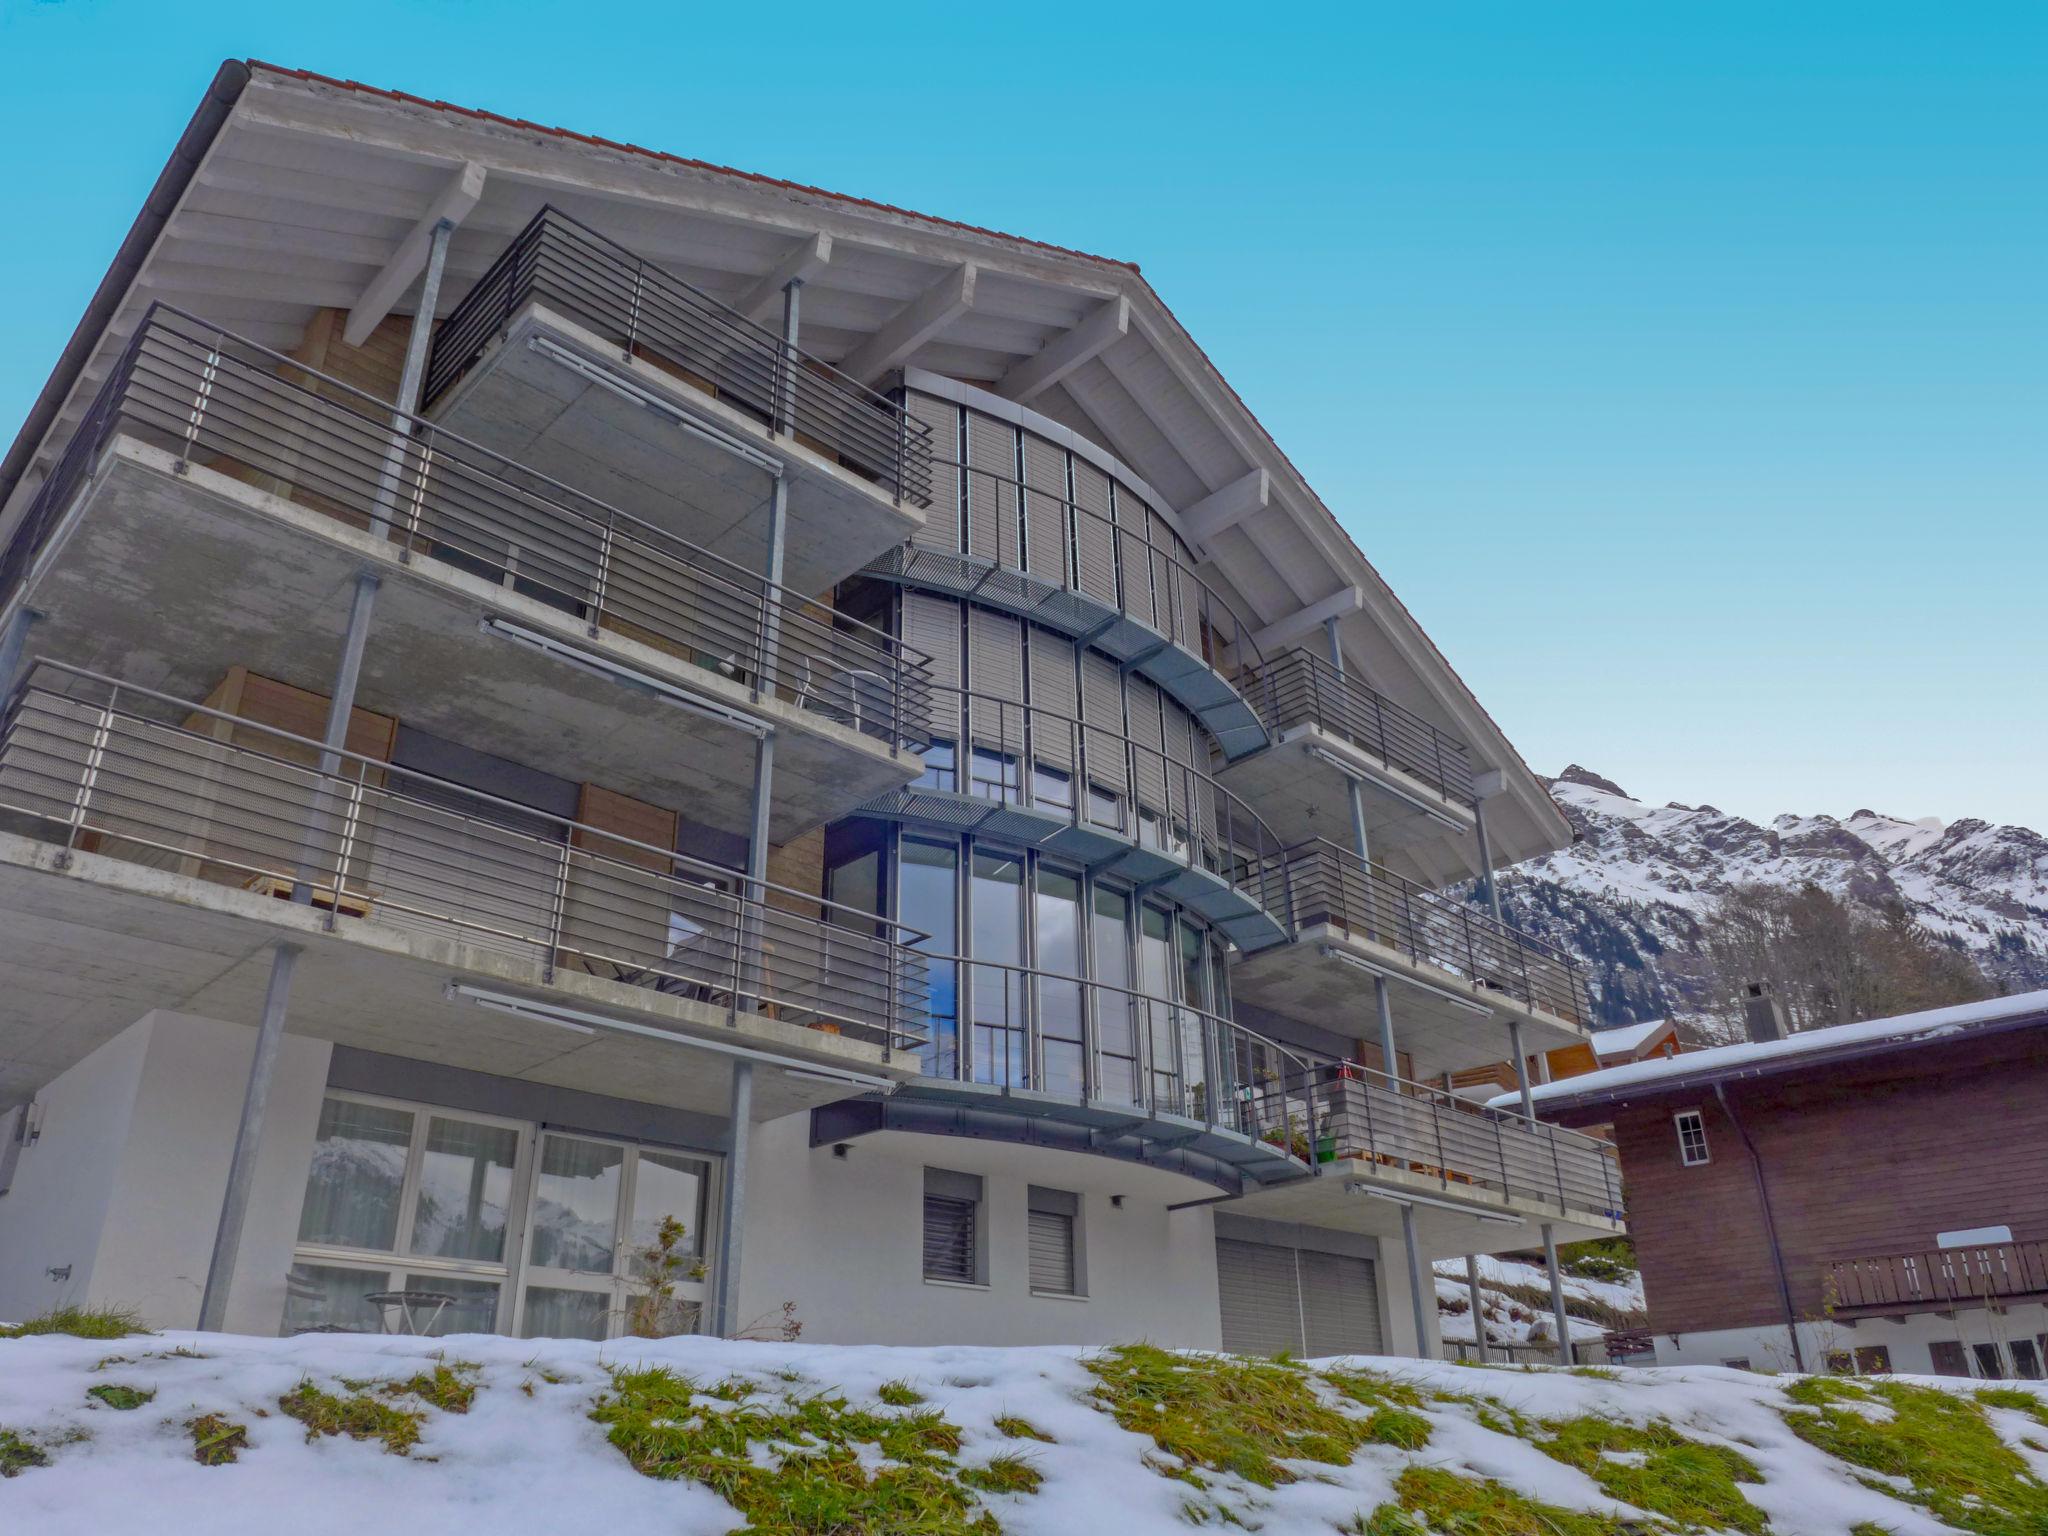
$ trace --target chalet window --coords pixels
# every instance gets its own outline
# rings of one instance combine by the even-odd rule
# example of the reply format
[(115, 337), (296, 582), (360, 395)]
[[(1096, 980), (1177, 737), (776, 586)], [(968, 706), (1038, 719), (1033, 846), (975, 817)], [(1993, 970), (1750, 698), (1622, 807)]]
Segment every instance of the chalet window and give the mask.
[(1934, 1341), (1930, 1344), (1931, 1366), (1933, 1374), (1956, 1377), (1966, 1377), (1971, 1374), (1962, 1343), (1951, 1340), (1947, 1341)]
[(1999, 1380), (2005, 1377), (2004, 1363), (1998, 1346), (1994, 1343), (1977, 1343), (1973, 1348), (1978, 1367), (1977, 1374), (1986, 1380)]
[(2043, 1374), (2040, 1354), (2034, 1339), (2013, 1339), (2009, 1346), (2013, 1357), (2015, 1374), (2019, 1379), (2040, 1380)]
[(983, 1283), (981, 1220), (983, 1181), (980, 1176), (926, 1167), (923, 1207), (922, 1273), (926, 1280), (969, 1285)]
[(1029, 1264), (1029, 1289), (1035, 1294), (1073, 1296), (1081, 1294), (1078, 1254), (1079, 1197), (1071, 1192), (1031, 1186), (1029, 1190), (1028, 1234)]
[(1857, 1347), (1854, 1352), (1855, 1369), (1858, 1375), (1890, 1374), (1893, 1370), (1887, 1345)]
[(1674, 1117), (1682, 1165), (1697, 1166), (1707, 1164), (1710, 1160), (1709, 1146), (1702, 1116), (1699, 1110), (1679, 1111)]

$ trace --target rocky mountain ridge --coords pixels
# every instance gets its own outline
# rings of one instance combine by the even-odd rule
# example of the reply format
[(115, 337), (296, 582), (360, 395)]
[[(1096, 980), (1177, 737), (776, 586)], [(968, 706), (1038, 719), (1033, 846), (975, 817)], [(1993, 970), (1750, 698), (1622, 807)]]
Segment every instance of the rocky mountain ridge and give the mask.
[(2033, 830), (1978, 821), (1906, 820), (1861, 808), (1847, 817), (1783, 814), (1766, 826), (1707, 806), (1655, 805), (1632, 798), (1618, 785), (1575, 763), (1549, 784), (1578, 836), (1571, 849), (1520, 865), (1502, 879), (1502, 895), (1519, 925), (1570, 952), (1584, 964), (1602, 1026), (1703, 1012), (1714, 985), (1701, 944), (1701, 923), (1731, 886), (1754, 883), (1795, 886), (1811, 880), (1844, 899), (1877, 909), (1895, 902), (1931, 934), (1962, 949), (2004, 991), (2048, 986), (2048, 839)]

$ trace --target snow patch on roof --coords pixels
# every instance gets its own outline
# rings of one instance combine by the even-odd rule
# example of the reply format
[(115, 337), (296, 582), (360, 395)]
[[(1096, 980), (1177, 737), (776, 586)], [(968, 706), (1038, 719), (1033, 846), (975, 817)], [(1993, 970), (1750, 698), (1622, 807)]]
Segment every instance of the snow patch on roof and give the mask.
[(1647, 1022), (1597, 1031), (1593, 1034), (1591, 1042), (1597, 1055), (1602, 1058), (1631, 1056), (1672, 1027), (1667, 1019), (1656, 1019)]

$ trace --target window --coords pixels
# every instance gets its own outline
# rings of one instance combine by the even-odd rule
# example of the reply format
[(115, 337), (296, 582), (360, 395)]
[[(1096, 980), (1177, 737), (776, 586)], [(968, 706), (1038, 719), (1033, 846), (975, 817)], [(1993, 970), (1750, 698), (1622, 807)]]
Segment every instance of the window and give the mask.
[(1732, 1357), (1723, 1360), (1721, 1363), (1724, 1368), (1746, 1371), (1752, 1369), (1749, 1357)]
[(1711, 1158), (1702, 1113), (1697, 1110), (1684, 1110), (1674, 1115), (1674, 1123), (1677, 1133), (1682, 1166), (1696, 1166), (1707, 1164)]
[(1078, 1253), (1080, 1197), (1072, 1192), (1029, 1186), (1028, 1249), (1029, 1288), (1034, 1295), (1077, 1296), (1082, 1294)]
[(1087, 1088), (1081, 983), (1055, 978), (1080, 976), (1082, 969), (1080, 913), (1081, 882), (1077, 876), (1042, 863), (1037, 866), (1035, 904), (1035, 964), (1048, 974), (1037, 979), (1037, 1008), (1040, 1027), (1041, 1087), (1050, 1092), (1080, 1098)]
[[(924, 946), (946, 956), (958, 952), (958, 850), (950, 845), (906, 839), (901, 846), (898, 899), (902, 924), (931, 936)], [(951, 960), (925, 961), (927, 997), (926, 1044), (922, 1047), (923, 1069), (927, 1076), (957, 1078), (959, 1066), (957, 971)]]
[(2010, 1344), (2016, 1378), (2031, 1380), (2041, 1380), (2043, 1375), (2041, 1357), (2034, 1339), (2015, 1339)]
[(1996, 1343), (1975, 1343), (1973, 1349), (1978, 1368), (1977, 1374), (1985, 1380), (2004, 1380), (2005, 1372), (2000, 1350)]
[(970, 1072), (974, 1081), (1017, 1087), (1032, 1086), (1026, 1054), (1028, 1040), (1025, 978), (1016, 968), (1024, 962), (1024, 912), (1023, 859), (1020, 854), (977, 851), (973, 854), (969, 892), (971, 954), (974, 958), (1003, 964), (971, 966), (970, 999), (973, 1029), (970, 1044)]
[(1891, 1374), (1892, 1369), (1888, 1346), (1858, 1346), (1854, 1352), (1855, 1371), (1859, 1375)]
[(1971, 1374), (1961, 1341), (1933, 1341), (1930, 1345), (1931, 1367), (1934, 1374), (1955, 1377), (1966, 1377)]
[(928, 1167), (924, 1172), (922, 1272), (927, 1281), (971, 1285), (984, 1283), (980, 1218), (984, 1183), (980, 1176)]

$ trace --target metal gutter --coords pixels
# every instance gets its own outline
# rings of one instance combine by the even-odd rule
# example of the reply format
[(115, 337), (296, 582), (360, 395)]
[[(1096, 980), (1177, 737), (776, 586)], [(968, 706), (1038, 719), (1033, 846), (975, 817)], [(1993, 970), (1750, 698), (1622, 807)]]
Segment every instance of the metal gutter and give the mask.
[(248, 64), (233, 59), (223, 62), (169, 158), (0, 466), (0, 509), (4, 509), (142, 267), (252, 75)]

